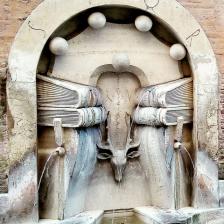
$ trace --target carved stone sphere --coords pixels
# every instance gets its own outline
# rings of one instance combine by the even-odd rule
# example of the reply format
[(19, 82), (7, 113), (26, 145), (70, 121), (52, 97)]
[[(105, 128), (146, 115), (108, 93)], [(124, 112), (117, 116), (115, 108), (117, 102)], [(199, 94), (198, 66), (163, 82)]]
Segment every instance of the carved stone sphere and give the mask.
[(100, 29), (104, 27), (106, 23), (106, 17), (104, 16), (105, 15), (99, 12), (94, 12), (96, 13), (92, 13), (88, 18), (88, 22), (89, 26), (93, 28), (94, 29)]
[(170, 55), (173, 59), (178, 60), (178, 61), (183, 59), (186, 55), (186, 51), (185, 47), (181, 44), (175, 44), (171, 46), (170, 51)]
[(114, 56), (112, 60), (112, 64), (115, 70), (119, 72), (123, 71), (127, 71), (127, 70), (130, 65), (130, 61), (128, 55), (124, 53), (120, 53), (115, 55)]
[(52, 39), (49, 45), (50, 50), (53, 54), (58, 55), (63, 55), (67, 52), (68, 48), (68, 43), (64, 38), (58, 37), (56, 37)]
[(151, 30), (153, 23), (152, 21), (149, 17), (142, 15), (140, 16), (138, 16), (135, 21), (135, 25), (138, 30), (142, 32), (147, 32)]

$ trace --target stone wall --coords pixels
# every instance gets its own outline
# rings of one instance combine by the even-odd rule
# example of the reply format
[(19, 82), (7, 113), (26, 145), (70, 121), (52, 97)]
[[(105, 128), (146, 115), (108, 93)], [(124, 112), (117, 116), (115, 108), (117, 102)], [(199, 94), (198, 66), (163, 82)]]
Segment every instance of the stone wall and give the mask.
[[(0, 44), (1, 48), (0, 55), (0, 122), (0, 170), (5, 171), (7, 170), (7, 163), (2, 163), (1, 160), (6, 160), (7, 158), (6, 147), (7, 135), (5, 127), (6, 123), (6, 119), (5, 112), (6, 108), (5, 95), (5, 82), (7, 67), (7, 59), (10, 47), (15, 36), (15, 35), (22, 23), (30, 13), (42, 0), (1, 0), (0, 15)], [(221, 74), (220, 85), (220, 91), (221, 95), (220, 100), (220, 150), (219, 154), (220, 160), (220, 177), (224, 178), (224, 0), (178, 0), (185, 8), (189, 10), (203, 27), (209, 39), (216, 54)], [(5, 182), (6, 175), (0, 173), (0, 186), (2, 186), (1, 182)], [(8, 189), (2, 189), (2, 191), (6, 191)]]
[(7, 192), (7, 174), (8, 168), (7, 155), (6, 146), (7, 140), (6, 121), (6, 93), (5, 95), (6, 89), (5, 87), (6, 83), (6, 78), (7, 64), (5, 63), (1, 63), (0, 66), (0, 192)]
[(219, 133), (219, 154), (220, 174), (220, 178), (224, 179), (224, 1), (222, 0), (178, 0), (184, 7), (188, 9), (201, 25), (205, 31), (210, 41), (216, 55), (219, 67), (219, 70), (221, 74), (220, 79), (220, 115), (219, 124), (220, 128)]
[(10, 47), (16, 34), (16, 33), (23, 22), (30, 13), (42, 0), (1, 0), (0, 3), (0, 44), (1, 48), (0, 53), (0, 193), (4, 193), (8, 191), (7, 186), (8, 186), (7, 182), (8, 170), (8, 150), (6, 147), (7, 140), (6, 121), (6, 109), (7, 105), (6, 100), (6, 91), (5, 84), (6, 86), (7, 63), (7, 58), (9, 53)]

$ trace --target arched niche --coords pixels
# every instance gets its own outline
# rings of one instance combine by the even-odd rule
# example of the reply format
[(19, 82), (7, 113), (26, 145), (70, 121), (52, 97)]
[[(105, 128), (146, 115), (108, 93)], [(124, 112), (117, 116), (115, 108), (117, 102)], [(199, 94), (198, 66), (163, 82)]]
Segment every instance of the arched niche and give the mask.
[[(49, 0), (44, 0), (32, 13), (26, 20), (17, 34), (11, 49), (9, 57), (9, 71), (7, 85), (8, 107), (9, 149), (10, 165), (8, 201), (9, 201), (7, 214), (26, 220), (37, 222), (38, 218), (37, 161), (37, 126), (36, 77), (40, 57), (43, 50), (50, 38), (56, 34), (59, 28), (73, 17), (81, 12), (98, 7), (106, 8), (110, 6), (119, 7), (125, 7), (138, 9), (150, 14), (157, 21), (165, 26), (169, 31), (175, 35), (177, 40), (185, 46), (188, 52), (188, 58), (192, 72), (194, 83), (194, 140), (194, 146), (196, 150), (196, 168), (195, 181), (193, 207), (203, 207), (203, 200), (201, 196), (203, 189), (202, 179), (203, 175), (209, 173), (208, 168), (202, 167), (203, 159), (200, 155), (200, 152), (207, 152), (209, 155), (207, 159), (213, 165), (216, 173), (216, 165), (213, 161), (218, 150), (218, 79), (219, 75), (214, 54), (210, 44), (206, 36), (201, 27), (193, 17), (175, 0), (152, 1), (112, 0), (93, 0), (89, 1), (77, 0), (57, 0), (53, 1)], [(211, 207), (217, 207), (217, 188), (218, 176), (213, 174), (215, 183), (210, 193), (214, 196), (214, 200), (210, 202)]]
[[(106, 65), (103, 65), (96, 68), (92, 74), (90, 78), (90, 83), (91, 85), (96, 86), (98, 80), (101, 75), (102, 74), (109, 71), (110, 72), (116, 72), (112, 65), (110, 64)], [(147, 79), (143, 71), (137, 67), (134, 66), (130, 66), (128, 70), (126, 71), (132, 73), (136, 75), (140, 81), (141, 85), (143, 86), (147, 83)]]

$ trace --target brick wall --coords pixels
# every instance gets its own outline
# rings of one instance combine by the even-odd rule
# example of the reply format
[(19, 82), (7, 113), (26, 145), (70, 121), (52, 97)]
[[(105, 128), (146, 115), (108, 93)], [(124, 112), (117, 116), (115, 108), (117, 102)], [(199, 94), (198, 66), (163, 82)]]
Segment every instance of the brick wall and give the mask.
[[(11, 45), (17, 31), (22, 23), (25, 19), (30, 13), (42, 0), (1, 0), (0, 5), (0, 44), (1, 48), (0, 55), (0, 126), (0, 136), (0, 164), (3, 159), (7, 158), (7, 155), (5, 147), (5, 142), (7, 138), (5, 127), (5, 96), (4, 92), (5, 86), (5, 78), (6, 64), (9, 51)], [(203, 27), (209, 39), (216, 54), (220, 71), (221, 73), (221, 77), (224, 77), (224, 0), (178, 0), (185, 8), (189, 10)], [(220, 100), (220, 150), (219, 154), (220, 158), (220, 177), (224, 178), (224, 80), (220, 79), (220, 91), (221, 95)], [(0, 183), (1, 181), (1, 174), (0, 176)], [(4, 170), (1, 168), (0, 166), (0, 170)]]

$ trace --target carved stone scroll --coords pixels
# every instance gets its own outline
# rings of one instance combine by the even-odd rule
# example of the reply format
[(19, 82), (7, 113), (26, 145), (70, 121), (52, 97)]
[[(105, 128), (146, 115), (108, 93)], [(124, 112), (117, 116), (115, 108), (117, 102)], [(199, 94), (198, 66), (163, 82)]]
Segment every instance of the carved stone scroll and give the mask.
[(144, 88), (142, 92), (140, 94), (139, 100), (140, 106), (147, 107), (188, 107), (192, 108), (193, 106), (193, 82), (192, 78), (183, 78), (185, 79), (178, 80), (164, 84), (150, 87), (148, 88)]
[(185, 107), (181, 108), (157, 108), (149, 107), (145, 108), (141, 107), (143, 108), (137, 108), (134, 113), (133, 118), (134, 122), (141, 125), (160, 126), (164, 125), (169, 126), (178, 124), (177, 123), (177, 117), (178, 117), (182, 116), (184, 119), (184, 123), (191, 123), (193, 120), (193, 110), (189, 108)]

